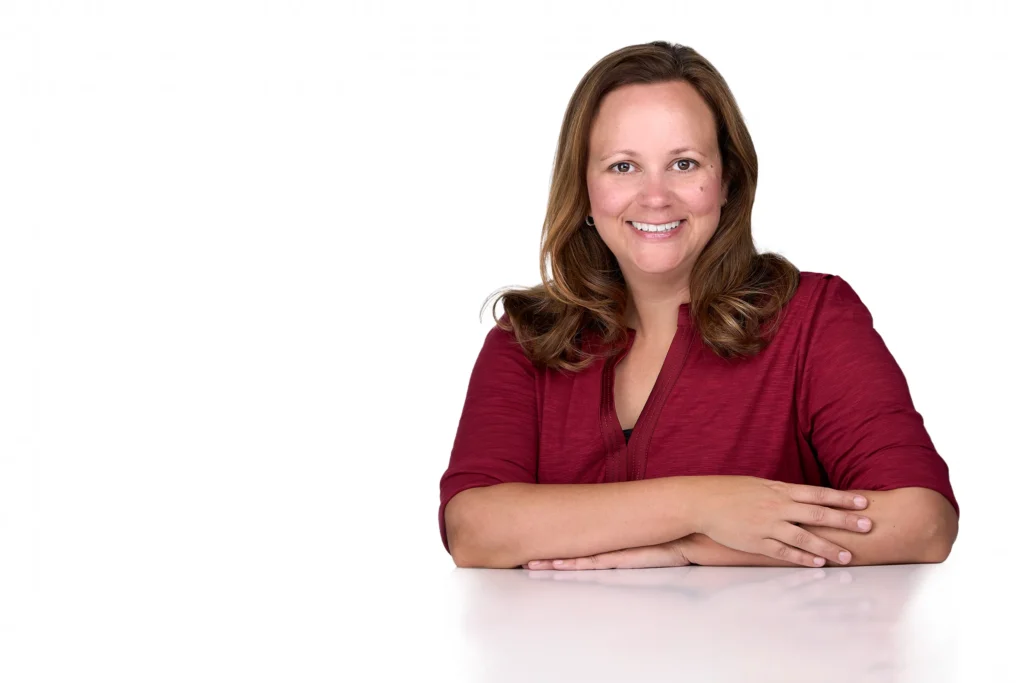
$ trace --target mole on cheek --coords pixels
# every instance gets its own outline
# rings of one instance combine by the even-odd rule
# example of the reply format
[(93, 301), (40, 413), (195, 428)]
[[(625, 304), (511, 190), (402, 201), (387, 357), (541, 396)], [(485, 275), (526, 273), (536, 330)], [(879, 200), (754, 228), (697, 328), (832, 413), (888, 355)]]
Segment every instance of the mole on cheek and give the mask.
[(699, 188), (702, 193), (704, 191), (704, 187), (703, 186), (699, 186), (701, 187)]

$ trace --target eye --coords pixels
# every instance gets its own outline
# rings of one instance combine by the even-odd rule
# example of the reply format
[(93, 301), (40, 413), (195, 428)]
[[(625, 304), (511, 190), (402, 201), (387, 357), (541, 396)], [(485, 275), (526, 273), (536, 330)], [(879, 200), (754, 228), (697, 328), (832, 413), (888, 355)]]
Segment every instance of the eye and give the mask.
[[(623, 166), (632, 166), (631, 162), (623, 162), (617, 162), (610, 166), (608, 170), (612, 170), (614, 174), (623, 175), (628, 174), (628, 172), (623, 172), (617, 169)], [(694, 160), (688, 159), (679, 159), (673, 164), (687, 163), (689, 167), (676, 169), (678, 170), (686, 172), (691, 170), (698, 165)]]

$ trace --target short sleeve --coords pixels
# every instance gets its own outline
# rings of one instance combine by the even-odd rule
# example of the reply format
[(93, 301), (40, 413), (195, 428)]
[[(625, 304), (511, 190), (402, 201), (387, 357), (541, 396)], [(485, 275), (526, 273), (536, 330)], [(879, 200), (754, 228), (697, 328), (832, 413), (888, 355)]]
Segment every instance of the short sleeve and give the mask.
[(905, 376), (873, 325), (872, 315), (850, 285), (838, 276), (826, 275), (810, 305), (808, 343), (800, 386), (801, 425), (807, 425), (809, 440), (831, 483), (836, 489), (887, 490), (906, 487), (921, 487), (935, 490), (948, 498), (959, 518), (959, 507), (952, 490), (946, 462), (935, 450), (921, 416), (914, 407)]
[(456, 494), (470, 488), (512, 482), (537, 483), (538, 421), (536, 390), (536, 369), (516, 341), (513, 333), (494, 326), (487, 335), (472, 371), (448, 466), (440, 481), (440, 498), (439, 521), (441, 536), (445, 549), (449, 550), (444, 515), (447, 504)]

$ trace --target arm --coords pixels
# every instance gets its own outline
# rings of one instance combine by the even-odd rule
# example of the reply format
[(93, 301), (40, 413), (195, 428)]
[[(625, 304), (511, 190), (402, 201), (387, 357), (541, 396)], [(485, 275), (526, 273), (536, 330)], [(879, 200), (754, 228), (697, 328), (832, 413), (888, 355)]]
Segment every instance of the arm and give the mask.
[(694, 511), (689, 503), (695, 499), (696, 477), (667, 477), (647, 480), (592, 484), (549, 484), (505, 483), (465, 490), (453, 496), (444, 513), (449, 548), (456, 565), (462, 567), (512, 568), (538, 558), (583, 556), (627, 548), (659, 544), (695, 533)]
[(912, 400), (906, 378), (874, 326), (872, 315), (851, 286), (837, 275), (825, 279), (810, 309), (806, 358), (798, 371), (797, 413), (799, 430), (813, 450), (824, 471), (829, 486), (846, 491), (858, 491), (870, 499), (866, 514), (875, 524), (867, 535), (807, 526), (808, 530), (849, 549), (857, 564), (886, 564), (943, 561), (950, 551), (957, 529), (959, 510), (950, 482), (948, 467), (937, 451)]
[[(952, 506), (944, 496), (933, 490), (919, 487), (907, 487), (885, 491), (853, 490), (869, 499), (869, 504), (863, 513), (873, 521), (872, 529), (865, 534), (834, 528), (797, 524), (810, 531), (851, 551), (852, 559), (848, 565), (827, 561), (825, 566), (842, 566), (920, 563), (935, 563), (945, 561), (958, 532), (958, 518)], [(803, 566), (778, 559), (728, 548), (701, 534), (694, 534), (684, 544), (683, 554), (694, 564), (709, 566)]]
[[(950, 552), (958, 531), (958, 518), (951, 504), (942, 494), (930, 489), (919, 487), (907, 487), (886, 491), (856, 491), (869, 499), (866, 515), (874, 521), (871, 531), (862, 535), (846, 530), (806, 525), (808, 530), (848, 549), (853, 555), (852, 565), (902, 564), (913, 563), (936, 563), (944, 561)], [(825, 566), (842, 566), (828, 561)]]
[(687, 536), (699, 528), (692, 523), (696, 477), (673, 477), (651, 480), (587, 484), (538, 484), (539, 414), (542, 379), (512, 334), (496, 325), (487, 335), (472, 372), (448, 467), (441, 478), (438, 520), (442, 541), (458, 567), (515, 567), (538, 557), (556, 557), (571, 553), (592, 554), (639, 545), (657, 544)]

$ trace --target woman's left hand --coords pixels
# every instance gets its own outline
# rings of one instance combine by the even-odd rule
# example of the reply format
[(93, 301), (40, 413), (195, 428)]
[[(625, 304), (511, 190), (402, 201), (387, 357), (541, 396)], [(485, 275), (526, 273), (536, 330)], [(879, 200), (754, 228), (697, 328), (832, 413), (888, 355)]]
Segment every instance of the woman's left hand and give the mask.
[(692, 564), (686, 555), (686, 549), (689, 544), (687, 537), (657, 545), (625, 549), (572, 559), (530, 561), (521, 568), (532, 570), (579, 570), (602, 569), (625, 569), (686, 566)]

